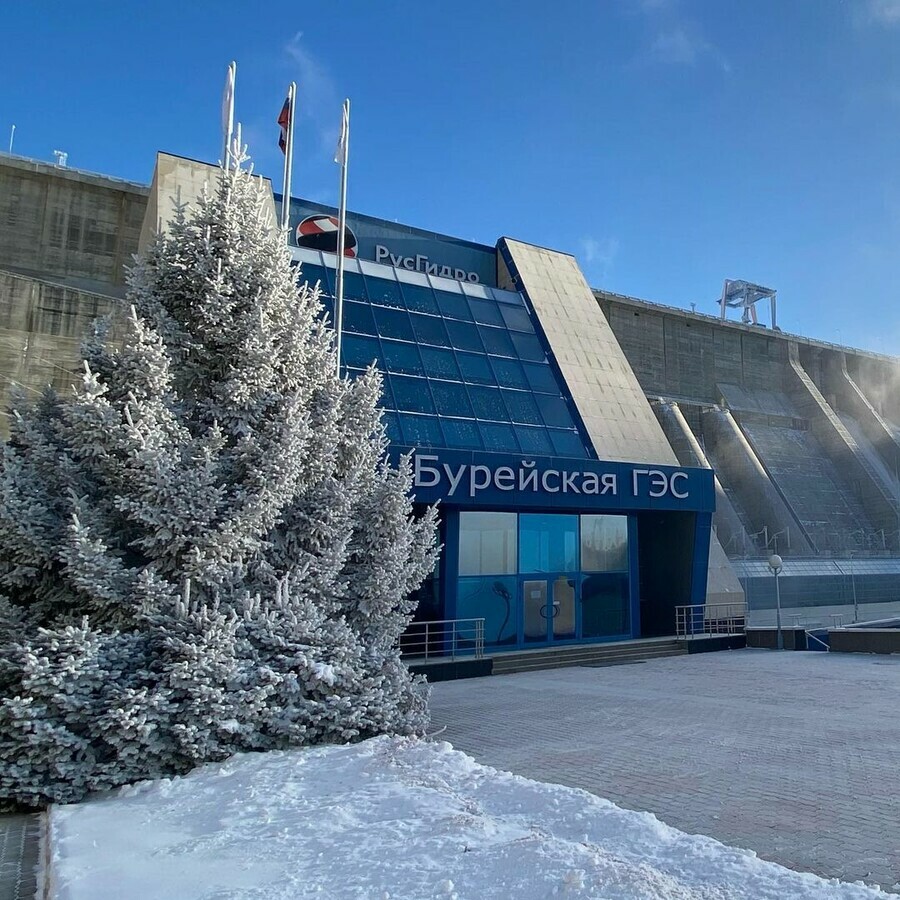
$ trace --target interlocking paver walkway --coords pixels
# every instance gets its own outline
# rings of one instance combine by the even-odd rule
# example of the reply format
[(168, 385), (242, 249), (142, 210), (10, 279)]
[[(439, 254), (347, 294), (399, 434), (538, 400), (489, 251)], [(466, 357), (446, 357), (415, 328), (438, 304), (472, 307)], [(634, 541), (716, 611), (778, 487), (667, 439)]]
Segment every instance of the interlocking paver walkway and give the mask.
[(433, 726), (447, 726), (443, 737), (481, 762), (529, 777), (583, 788), (628, 808), (651, 811), (672, 826), (690, 832), (706, 834), (792, 868), (900, 889), (900, 658), (864, 655), (744, 650), (652, 660), (639, 665), (601, 668), (578, 667), (435, 684), (432, 704)]
[(36, 889), (36, 870), (39, 854), (40, 825), (38, 815), (0, 815), (0, 900), (34, 900)]

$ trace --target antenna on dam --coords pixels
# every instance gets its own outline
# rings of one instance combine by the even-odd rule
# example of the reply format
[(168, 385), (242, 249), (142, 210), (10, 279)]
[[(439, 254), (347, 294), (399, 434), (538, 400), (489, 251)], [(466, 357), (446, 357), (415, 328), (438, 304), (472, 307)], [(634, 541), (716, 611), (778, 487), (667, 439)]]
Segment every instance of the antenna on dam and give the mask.
[(721, 309), (721, 319), (725, 321), (727, 307), (743, 309), (741, 321), (744, 324), (759, 324), (755, 305), (758, 301), (769, 298), (771, 307), (771, 326), (772, 330), (777, 330), (776, 315), (776, 290), (742, 280), (725, 279), (721, 296), (719, 301)]

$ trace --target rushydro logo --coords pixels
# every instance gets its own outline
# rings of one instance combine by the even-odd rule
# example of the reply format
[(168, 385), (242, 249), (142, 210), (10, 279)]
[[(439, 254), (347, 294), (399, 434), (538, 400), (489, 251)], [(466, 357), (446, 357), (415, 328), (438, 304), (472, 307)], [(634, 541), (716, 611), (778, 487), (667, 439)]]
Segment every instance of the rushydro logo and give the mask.
[[(309, 216), (301, 221), (298, 225), (295, 233), (297, 246), (330, 253), (337, 253), (339, 224), (337, 217), (323, 214)], [(349, 226), (345, 226), (345, 257), (355, 258), (357, 254), (357, 238)]]

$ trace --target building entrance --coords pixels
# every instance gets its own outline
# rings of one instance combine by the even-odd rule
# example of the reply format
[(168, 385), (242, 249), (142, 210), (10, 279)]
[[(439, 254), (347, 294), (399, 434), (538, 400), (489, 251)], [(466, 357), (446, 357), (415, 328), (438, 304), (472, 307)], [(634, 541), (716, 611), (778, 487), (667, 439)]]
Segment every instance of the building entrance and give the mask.
[(458, 513), (458, 564), (452, 619), (484, 618), (484, 642), (489, 651), (542, 646), (559, 642), (626, 639), (640, 633), (640, 625), (632, 609), (632, 568), (636, 567), (629, 550), (629, 517), (621, 514), (588, 513), (465, 511)]
[(576, 576), (559, 575), (555, 577), (539, 576), (526, 578), (521, 581), (521, 597), (523, 630), (522, 641), (525, 645), (572, 639), (576, 638)]

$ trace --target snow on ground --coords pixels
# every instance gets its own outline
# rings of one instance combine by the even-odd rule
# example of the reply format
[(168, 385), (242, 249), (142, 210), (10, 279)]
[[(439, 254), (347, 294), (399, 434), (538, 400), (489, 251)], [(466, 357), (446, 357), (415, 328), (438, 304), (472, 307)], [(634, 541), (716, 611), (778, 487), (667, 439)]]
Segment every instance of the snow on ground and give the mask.
[(877, 890), (794, 872), (702, 836), (688, 835), (663, 824), (651, 814), (631, 812), (580, 790), (536, 782), (481, 766), (448, 744), (407, 739), (376, 738), (359, 744), (236, 756), (221, 765), (207, 766), (184, 777), (144, 783), (105, 798), (51, 810), (52, 896), (56, 900), (295, 900), (308, 897), (356, 900), (531, 898), (572, 897), (685, 900), (820, 898), (847, 900), (889, 896)]

